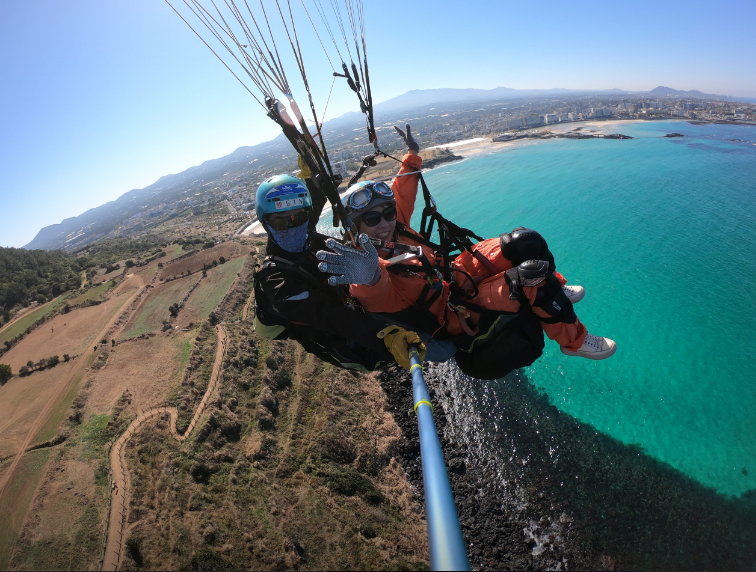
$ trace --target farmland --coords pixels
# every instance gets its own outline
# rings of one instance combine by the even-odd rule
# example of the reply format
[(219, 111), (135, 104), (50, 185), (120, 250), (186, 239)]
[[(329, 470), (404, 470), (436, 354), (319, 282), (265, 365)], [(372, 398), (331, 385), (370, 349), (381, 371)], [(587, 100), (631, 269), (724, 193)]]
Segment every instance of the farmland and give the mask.
[(191, 275), (152, 288), (134, 316), (121, 334), (119, 339), (126, 339), (161, 330), (163, 321), (168, 320), (170, 316), (168, 308), (175, 303), (179, 303), (188, 292), (190, 288), (200, 280), (201, 276)]
[(179, 314), (176, 326), (185, 327), (190, 323), (195, 323), (206, 319), (221, 301), (240, 271), (246, 259), (240, 257), (211, 269), (207, 271), (207, 277), (202, 279), (189, 298)]

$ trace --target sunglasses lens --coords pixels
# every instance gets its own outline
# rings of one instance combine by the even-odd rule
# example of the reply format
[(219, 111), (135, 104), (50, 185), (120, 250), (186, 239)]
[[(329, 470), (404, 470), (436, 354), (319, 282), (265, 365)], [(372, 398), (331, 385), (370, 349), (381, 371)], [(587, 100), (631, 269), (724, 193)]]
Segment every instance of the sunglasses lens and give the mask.
[(362, 221), (369, 227), (373, 227), (379, 224), (382, 218), (389, 222), (396, 220), (397, 212), (395, 207), (390, 207), (381, 212), (377, 211), (372, 211), (365, 213), (362, 217)]
[(374, 227), (380, 222), (382, 215), (381, 213), (375, 211), (371, 211), (362, 216), (362, 221), (369, 227)]
[(284, 218), (270, 219), (267, 222), (273, 230), (283, 231), (300, 226), (309, 220), (309, 212), (305, 210), (288, 216)]

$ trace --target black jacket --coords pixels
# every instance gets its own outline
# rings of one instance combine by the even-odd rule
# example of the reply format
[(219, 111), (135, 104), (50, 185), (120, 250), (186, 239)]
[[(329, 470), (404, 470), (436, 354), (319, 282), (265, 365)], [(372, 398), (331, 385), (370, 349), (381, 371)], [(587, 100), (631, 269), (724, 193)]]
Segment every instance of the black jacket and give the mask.
[(325, 240), (329, 237), (312, 232), (307, 250), (300, 254), (294, 254), (283, 250), (269, 239), (266, 251), (266, 260), (255, 277), (256, 322), (264, 326), (283, 326), (286, 330), (277, 332), (276, 339), (290, 338), (299, 342), (308, 351), (327, 361), (343, 367), (372, 370), (394, 360), (382, 341), (375, 336), (386, 324), (364, 312), (357, 301), (348, 297), (343, 289), (329, 286), (326, 281), (330, 275), (319, 270), (315, 252), (326, 249)]

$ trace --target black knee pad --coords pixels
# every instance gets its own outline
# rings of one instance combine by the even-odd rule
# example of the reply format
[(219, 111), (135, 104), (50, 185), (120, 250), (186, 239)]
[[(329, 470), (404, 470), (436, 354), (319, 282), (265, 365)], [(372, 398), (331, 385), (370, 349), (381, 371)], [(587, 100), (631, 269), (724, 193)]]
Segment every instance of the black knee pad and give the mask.
[(549, 262), (551, 272), (555, 271), (555, 265), (554, 258), (548, 247), (547, 243), (543, 237), (536, 231), (522, 227), (518, 227), (511, 232), (500, 235), (500, 246), (502, 253), (515, 267), (529, 260), (544, 260)]
[(561, 322), (570, 324), (576, 322), (577, 318), (572, 304), (562, 289), (560, 281), (551, 273), (547, 278), (547, 284), (538, 289), (534, 306), (542, 309), (549, 314), (550, 318), (540, 318), (543, 322), (552, 323)]

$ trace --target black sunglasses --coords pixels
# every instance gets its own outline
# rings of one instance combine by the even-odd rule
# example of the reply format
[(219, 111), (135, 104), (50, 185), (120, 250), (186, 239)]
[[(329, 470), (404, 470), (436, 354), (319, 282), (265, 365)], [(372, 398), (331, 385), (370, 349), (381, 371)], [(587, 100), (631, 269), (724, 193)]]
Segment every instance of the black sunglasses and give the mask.
[(268, 218), (265, 220), (266, 224), (274, 230), (281, 231), (300, 226), (308, 221), (310, 213), (308, 209), (289, 215), (284, 218)]
[(390, 222), (396, 220), (397, 216), (397, 211), (395, 206), (391, 206), (381, 212), (377, 211), (370, 211), (362, 215), (361, 219), (365, 224), (366, 226), (371, 227), (377, 226), (380, 222), (382, 218)]

